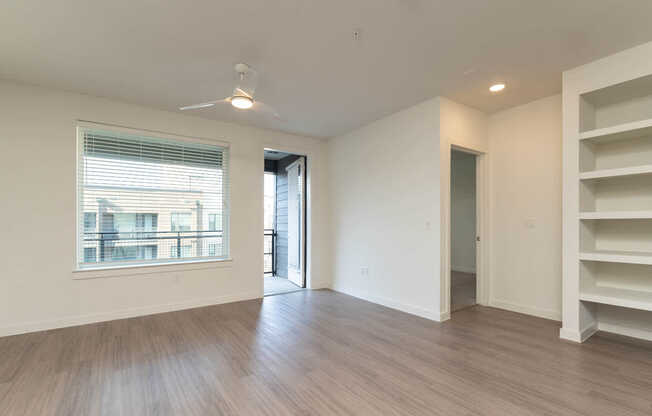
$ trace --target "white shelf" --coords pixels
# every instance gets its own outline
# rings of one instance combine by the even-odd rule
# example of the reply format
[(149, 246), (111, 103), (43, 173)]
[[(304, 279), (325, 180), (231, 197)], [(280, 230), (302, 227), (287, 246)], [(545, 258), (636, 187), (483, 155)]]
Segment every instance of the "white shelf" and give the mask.
[(579, 259), (586, 261), (592, 261), (616, 263), (636, 264), (645, 265), (652, 265), (652, 253), (642, 252), (607, 251), (586, 251), (580, 252)]
[(587, 220), (598, 219), (652, 219), (652, 211), (598, 211), (596, 212), (580, 212), (579, 219)]
[(643, 120), (609, 127), (587, 131), (580, 133), (580, 140), (587, 140), (592, 139), (602, 141), (607, 141), (624, 140), (642, 137), (648, 135), (652, 135), (652, 119)]
[(628, 167), (624, 168), (608, 169), (597, 170), (585, 172), (581, 172), (579, 176), (581, 180), (587, 180), (618, 177), (640, 175), (648, 174), (652, 174), (652, 165), (641, 165), (643, 166)]
[(641, 310), (652, 311), (652, 292), (644, 292), (634, 291), (604, 287), (594, 287), (586, 288), (581, 288), (580, 295), (580, 300), (603, 304), (611, 305)]
[[(564, 79), (564, 93), (570, 97), (573, 104), (564, 106), (563, 122), (565, 131), (572, 129), (572, 134), (564, 139), (564, 150), (574, 156), (563, 160), (565, 190), (564, 207), (564, 259), (576, 262), (563, 270), (564, 287), (572, 289), (564, 293), (564, 329), (598, 328), (635, 336), (652, 339), (652, 332), (641, 328), (652, 319), (652, 185), (652, 69), (641, 74), (639, 67), (649, 61), (652, 45), (642, 53), (637, 52), (624, 58), (614, 55), (596, 63), (574, 69), (573, 76)], [(580, 332), (567, 331), (561, 336), (582, 342), (584, 338)], [(621, 70), (613, 72), (607, 69), (617, 67)], [(631, 328), (637, 328), (637, 333), (632, 333)]]

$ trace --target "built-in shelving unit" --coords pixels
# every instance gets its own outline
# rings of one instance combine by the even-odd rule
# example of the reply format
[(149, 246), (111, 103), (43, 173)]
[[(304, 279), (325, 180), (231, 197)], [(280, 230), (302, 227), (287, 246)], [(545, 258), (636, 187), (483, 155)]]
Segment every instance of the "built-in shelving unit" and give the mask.
[(616, 263), (652, 265), (652, 253), (648, 252), (635, 252), (621, 251), (599, 250), (594, 250), (592, 251), (582, 251), (579, 256), (580, 260), (587, 261), (592, 261)]
[(590, 130), (580, 133), (579, 140), (594, 140), (597, 142), (604, 142), (620, 140), (624, 140), (651, 135), (652, 133), (652, 118), (628, 123), (620, 124), (613, 126)]
[[(580, 95), (581, 106), (580, 118), (592, 121), (585, 131), (579, 132), (579, 162), (580, 211), (579, 215), (581, 236), (579, 258), (580, 264), (580, 301), (637, 309), (652, 310), (652, 234), (645, 235), (634, 228), (652, 232), (652, 142), (652, 99), (648, 102), (645, 98), (652, 95), (652, 78), (644, 81), (634, 80), (632, 86), (625, 83)], [(640, 120), (630, 120), (636, 114), (646, 117)], [(644, 92), (634, 89), (633, 84), (646, 88)], [(649, 115), (644, 111), (649, 104)], [(635, 112), (631, 107), (641, 106)]]
[[(588, 65), (577, 69), (564, 78), (564, 153), (572, 156), (564, 158), (565, 208), (564, 237), (565, 241), (564, 296), (564, 326), (560, 336), (580, 342), (600, 328), (603, 319), (609, 329), (618, 328), (622, 319), (622, 333), (628, 335), (641, 334), (641, 328), (649, 327), (652, 335), (652, 313), (642, 322), (635, 322), (641, 315), (652, 311), (652, 63), (647, 75), (627, 78), (622, 74), (632, 66), (622, 64), (623, 71), (603, 71), (606, 65), (604, 61), (594, 67)], [(640, 63), (652, 60), (652, 43), (646, 56), (640, 56)], [(614, 59), (614, 67), (621, 65)], [(633, 308), (639, 311), (629, 313)]]
[(584, 289), (580, 292), (580, 300), (602, 304), (649, 311), (652, 311), (652, 293), (641, 292), (610, 288), (592, 287), (594, 288)]
[(643, 175), (647, 175), (652, 174), (652, 165), (640, 165), (642, 166), (637, 166), (621, 168), (596, 170), (580, 173), (580, 180), (591, 180), (604, 179), (628, 176)]
[(589, 211), (581, 212), (579, 218), (587, 220), (612, 219), (652, 219), (652, 210), (647, 211)]

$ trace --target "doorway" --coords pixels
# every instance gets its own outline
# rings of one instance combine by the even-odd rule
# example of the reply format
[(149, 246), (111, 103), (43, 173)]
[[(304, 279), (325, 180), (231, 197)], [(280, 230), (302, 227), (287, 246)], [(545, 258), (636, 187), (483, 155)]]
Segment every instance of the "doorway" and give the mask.
[(306, 284), (306, 178), (307, 160), (306, 156), (265, 149), (264, 187), (264, 286), (264, 292), (265, 296), (291, 292), (304, 289)]
[(450, 198), (450, 249), (450, 296), (451, 312), (459, 311), (477, 304), (477, 245), (478, 241), (477, 222), (477, 194), (476, 155), (453, 149), (451, 153)]

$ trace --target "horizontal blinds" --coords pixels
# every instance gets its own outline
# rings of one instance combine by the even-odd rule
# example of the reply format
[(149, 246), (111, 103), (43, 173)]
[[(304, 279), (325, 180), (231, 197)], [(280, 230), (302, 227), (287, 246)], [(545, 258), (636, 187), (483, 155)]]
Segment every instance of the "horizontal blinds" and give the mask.
[(224, 152), (222, 148), (203, 144), (194, 144), (178, 143), (170, 141), (158, 141), (146, 138), (127, 137), (101, 132), (87, 132), (84, 136), (84, 153), (91, 157), (127, 160), (135, 160), (166, 164), (176, 164), (188, 166), (198, 166), (213, 167), (222, 165)]
[(84, 129), (80, 138), (79, 177), (79, 245), (78, 262), (81, 267), (90, 267), (110, 263), (114, 264), (180, 261), (196, 258), (225, 258), (228, 254), (228, 148), (209, 144), (128, 134), (117, 132)]

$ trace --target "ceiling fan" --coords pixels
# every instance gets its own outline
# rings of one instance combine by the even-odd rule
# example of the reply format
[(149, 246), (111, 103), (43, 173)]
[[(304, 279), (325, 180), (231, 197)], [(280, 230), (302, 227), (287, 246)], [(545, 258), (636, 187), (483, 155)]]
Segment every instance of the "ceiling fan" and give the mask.
[(232, 95), (221, 99), (195, 104), (179, 107), (181, 111), (198, 109), (210, 107), (220, 104), (229, 103), (235, 108), (241, 110), (251, 110), (268, 114), (277, 119), (281, 119), (278, 113), (270, 106), (258, 100), (254, 99), (254, 95), (257, 78), (257, 72), (251, 67), (244, 63), (237, 63), (234, 68), (237, 77), (235, 86)]

